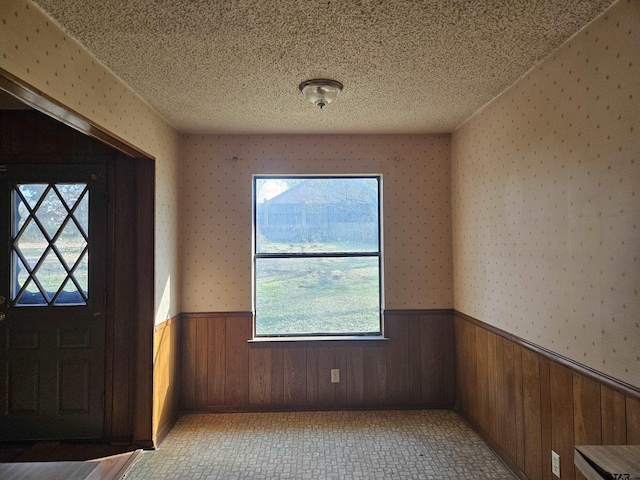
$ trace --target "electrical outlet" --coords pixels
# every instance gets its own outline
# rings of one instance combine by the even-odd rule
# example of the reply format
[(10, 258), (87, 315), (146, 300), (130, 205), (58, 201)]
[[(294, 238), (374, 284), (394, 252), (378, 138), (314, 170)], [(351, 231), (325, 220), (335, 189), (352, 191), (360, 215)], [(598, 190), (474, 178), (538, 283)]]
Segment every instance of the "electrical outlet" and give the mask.
[(331, 383), (340, 383), (340, 370), (338, 369), (331, 369)]
[(560, 478), (560, 456), (556, 452), (552, 450), (551, 454), (552, 456), (552, 473), (559, 478)]

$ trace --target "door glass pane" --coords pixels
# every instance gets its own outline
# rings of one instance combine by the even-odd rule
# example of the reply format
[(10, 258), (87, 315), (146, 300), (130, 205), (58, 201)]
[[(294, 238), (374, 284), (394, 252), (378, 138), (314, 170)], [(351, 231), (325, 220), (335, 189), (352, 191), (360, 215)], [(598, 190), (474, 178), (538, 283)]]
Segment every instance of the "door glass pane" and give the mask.
[(86, 297), (87, 296), (88, 288), (88, 254), (86, 250), (83, 256), (75, 271), (75, 277)]
[(60, 195), (70, 210), (72, 209), (78, 199), (79, 199), (85, 188), (85, 184), (57, 184), (56, 187)]
[(60, 199), (53, 189), (50, 189), (46, 195), (44, 200), (36, 212), (36, 216), (46, 231), (50, 238), (53, 238), (67, 216), (67, 211), (64, 207)]
[(15, 236), (18, 232), (23, 226), (26, 222), (29, 217), (29, 212), (26, 205), (18, 195), (16, 195), (16, 206), (15, 210), (16, 210), (15, 226), (16, 230), (14, 233)]
[(88, 227), (89, 209), (89, 196), (88, 191), (81, 199), (79, 204), (74, 213), (74, 216), (78, 222), (84, 233), (84, 235), (88, 237), (88, 233), (89, 231)]
[(25, 184), (17, 186), (29, 206), (32, 211), (43, 194), (47, 187), (47, 184)]
[(51, 249), (46, 256), (40, 267), (37, 271), (36, 276), (44, 289), (48, 294), (49, 298), (52, 298), (60, 288), (67, 275), (65, 270), (61, 263), (53, 251)]
[[(88, 295), (88, 218), (89, 196), (87, 183), (66, 184), (19, 184), (13, 194), (14, 218), (12, 245), (13, 249), (13, 286), (12, 297), (17, 305), (83, 305), (87, 303)], [(39, 199), (45, 197), (35, 212), (33, 210)], [(35, 279), (44, 288), (41, 293)], [(18, 253), (24, 256), (27, 266), (22, 261)], [(26, 207), (25, 202), (32, 208), (31, 213)], [(21, 235), (20, 228), (27, 225)], [(25, 290), (19, 294), (25, 284)], [(55, 238), (61, 228), (60, 234)], [(73, 210), (77, 202), (77, 208)]]
[(74, 283), (68, 278), (59, 295), (55, 301), (53, 305), (71, 305), (69, 304), (78, 305), (86, 304), (86, 300), (78, 290)]
[(47, 305), (48, 301), (44, 297), (39, 290), (36, 284), (29, 278), (27, 286), (19, 298), (17, 304), (22, 305)]
[(82, 253), (87, 243), (74, 222), (70, 221), (65, 226), (59, 238), (55, 243), (59, 250), (69, 269), (73, 267)]
[(46, 300), (39, 290), (36, 284), (31, 279), (28, 270), (17, 255), (14, 251), (13, 257), (14, 273), (14, 298), (25, 284), (27, 285), (19, 298), (15, 299), (19, 305), (46, 305), (47, 301)]
[(49, 244), (45, 237), (42, 233), (36, 222), (30, 219), (28, 224), (23, 233), (16, 243), (16, 246), (20, 251), (26, 260), (29, 267), (33, 269), (44, 253)]

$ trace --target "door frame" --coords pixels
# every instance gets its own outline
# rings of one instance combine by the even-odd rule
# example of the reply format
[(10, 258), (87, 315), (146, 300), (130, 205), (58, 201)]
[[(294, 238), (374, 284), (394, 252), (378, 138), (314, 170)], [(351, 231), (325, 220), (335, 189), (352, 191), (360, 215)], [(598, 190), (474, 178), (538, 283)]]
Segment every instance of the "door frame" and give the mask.
[[(110, 295), (111, 311), (117, 311), (119, 302), (126, 302), (122, 307), (132, 309), (129, 331), (136, 337), (133, 343), (136, 347), (129, 350), (131, 370), (129, 381), (132, 398), (130, 432), (115, 431), (113, 427), (114, 411), (111, 399), (118, 381), (113, 374), (114, 346), (114, 335), (106, 335), (105, 408), (105, 441), (130, 441), (144, 448), (153, 448), (152, 428), (153, 410), (153, 342), (155, 303), (155, 283), (154, 250), (147, 247), (155, 244), (155, 158), (151, 155), (116, 135), (70, 108), (43, 93), (0, 67), (0, 89), (12, 95), (34, 109), (89, 137), (97, 140), (121, 152), (131, 159), (134, 174), (135, 190), (132, 196), (134, 223), (126, 223), (114, 214), (114, 230), (124, 228), (133, 229), (133, 291), (131, 295), (135, 300), (132, 305), (129, 298), (121, 299), (120, 295)], [(116, 274), (120, 263), (112, 262)], [(112, 317), (108, 322), (114, 323)]]

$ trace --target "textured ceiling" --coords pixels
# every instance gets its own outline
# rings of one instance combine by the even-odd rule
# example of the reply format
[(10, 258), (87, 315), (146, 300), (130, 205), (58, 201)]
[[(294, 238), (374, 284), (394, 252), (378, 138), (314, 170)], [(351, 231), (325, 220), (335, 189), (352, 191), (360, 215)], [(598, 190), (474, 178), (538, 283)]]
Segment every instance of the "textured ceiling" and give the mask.
[[(435, 133), (451, 131), (516, 80), (609, 6), (610, 0), (294, 0), (35, 0), (46, 12), (181, 132), (202, 133)], [(299, 82), (312, 78), (332, 78), (344, 83), (344, 91), (333, 104), (322, 110), (305, 101), (298, 89)]]

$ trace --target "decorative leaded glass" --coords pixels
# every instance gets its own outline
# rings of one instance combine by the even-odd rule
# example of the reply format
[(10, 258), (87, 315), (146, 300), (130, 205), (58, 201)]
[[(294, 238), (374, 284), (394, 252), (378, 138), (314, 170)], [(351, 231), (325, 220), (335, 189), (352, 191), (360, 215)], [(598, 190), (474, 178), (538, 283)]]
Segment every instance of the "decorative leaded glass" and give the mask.
[(88, 300), (88, 223), (89, 191), (86, 183), (63, 184), (20, 184), (13, 190), (12, 267), (13, 288), (12, 297), (15, 305), (86, 305)]

